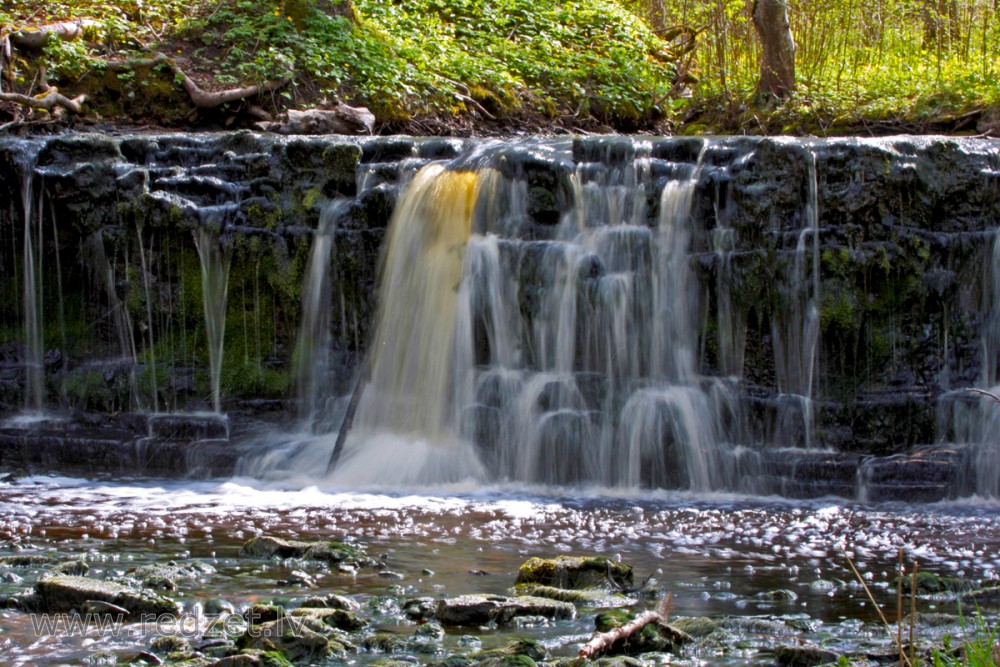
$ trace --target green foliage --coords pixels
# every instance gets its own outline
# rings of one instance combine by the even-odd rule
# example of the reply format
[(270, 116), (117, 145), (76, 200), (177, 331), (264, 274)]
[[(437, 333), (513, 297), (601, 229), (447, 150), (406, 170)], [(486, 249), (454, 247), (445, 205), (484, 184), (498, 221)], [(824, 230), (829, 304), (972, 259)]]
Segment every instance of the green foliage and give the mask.
[(934, 667), (997, 667), (1000, 653), (997, 649), (997, 627), (991, 627), (978, 609), (969, 627), (966, 617), (960, 614), (960, 621), (964, 637), (962, 645), (956, 649), (951, 647), (952, 642), (950, 637), (945, 636), (943, 649), (934, 649), (931, 654), (931, 662)]
[[(1000, 105), (1000, 19), (991, 0), (963, 0), (936, 4), (921, 0), (790, 0), (790, 20), (797, 47), (798, 88), (790, 98), (769, 109), (753, 107), (761, 54), (751, 17), (753, 0), (702, 0), (679, 3), (644, 0), (354, 0), (352, 12), (343, 11), (345, 0), (125, 0), (8, 0), (0, 10), (0, 35), (78, 17), (98, 22), (81, 41), (49, 41), (40, 61), (63, 88), (102, 68), (102, 58), (122, 58), (162, 51), (180, 59), (184, 68), (207, 90), (285, 79), (291, 83), (271, 98), (275, 108), (310, 105), (326, 96), (369, 106), (383, 122), (427, 114), (450, 115), (475, 111), (500, 116), (521, 110), (568, 119), (584, 117), (635, 125), (664, 113), (670, 118), (697, 117), (686, 133), (725, 129), (747, 131), (832, 133), (880, 123), (922, 129), (946, 128), (968, 112)], [(29, 93), (34, 72), (19, 70), (11, 79)], [(127, 73), (119, 76), (124, 87), (134, 83)]]

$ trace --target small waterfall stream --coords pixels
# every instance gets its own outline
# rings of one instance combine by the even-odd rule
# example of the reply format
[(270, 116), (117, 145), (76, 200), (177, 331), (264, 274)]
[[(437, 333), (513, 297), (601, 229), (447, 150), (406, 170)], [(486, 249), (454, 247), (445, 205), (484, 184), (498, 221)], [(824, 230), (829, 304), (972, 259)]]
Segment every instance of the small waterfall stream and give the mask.
[(226, 309), (231, 255), (221, 242), (217, 234), (202, 226), (195, 231), (194, 236), (201, 267), (204, 313), (210, 369), (211, 395), (213, 409), (217, 413), (221, 413), (221, 380), (225, 337)]
[(36, 201), (34, 190), (36, 176), (34, 168), (37, 160), (37, 151), (21, 156), (22, 183), (21, 188), (23, 218), (22, 287), (23, 326), (24, 330), (24, 363), (26, 374), (26, 384), (24, 408), (28, 416), (42, 417), (45, 407), (44, 397), (45, 387), (43, 349), (44, 321), (42, 289), (44, 227), (41, 199)]

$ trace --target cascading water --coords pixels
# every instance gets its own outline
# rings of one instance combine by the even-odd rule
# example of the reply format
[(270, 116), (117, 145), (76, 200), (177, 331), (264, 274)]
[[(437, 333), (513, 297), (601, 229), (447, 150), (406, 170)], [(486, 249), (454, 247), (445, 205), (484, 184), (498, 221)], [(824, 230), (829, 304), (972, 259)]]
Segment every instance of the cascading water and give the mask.
[(381, 273), (379, 309), (367, 372), (350, 437), (346, 440), (337, 478), (354, 481), (369, 480), (409, 483), (458, 481), (481, 472), (471, 448), (458, 437), (460, 401), (472, 390), (469, 361), (460, 358), (464, 346), (456, 345), (457, 294), (461, 283), (464, 249), (470, 235), (479, 179), (475, 172), (449, 171), (436, 163), (418, 171), (393, 213)]
[(316, 425), (325, 407), (333, 397), (329, 380), (330, 372), (330, 348), (331, 298), (330, 259), (334, 244), (334, 234), (338, 219), (348, 208), (348, 200), (334, 200), (325, 206), (321, 212), (304, 278), (302, 290), (302, 317), (295, 352), (295, 368), (300, 416), (309, 427)]
[(794, 441), (776, 444), (809, 447), (813, 446), (815, 426), (813, 396), (820, 328), (819, 235), (818, 188), (815, 154), (806, 150), (806, 192), (802, 208), (804, 224), (797, 235), (792, 270), (785, 276), (783, 313), (772, 321), (777, 384), (779, 392), (778, 420), (774, 432)]
[[(339, 479), (384, 480), (386, 448), (369, 444), (388, 433), (416, 440), (433, 451), (461, 452), (460, 460), (471, 459), (471, 444), (492, 477), (542, 484), (591, 483), (620, 486), (659, 486), (707, 489), (738, 486), (734, 453), (719, 425), (734, 405), (723, 382), (698, 376), (699, 303), (691, 265), (693, 195), (700, 177), (700, 162), (677, 165), (657, 200), (658, 215), (651, 223), (647, 200), (654, 187), (650, 176), (648, 144), (637, 143), (623, 156), (602, 147), (567, 177), (568, 202), (550, 240), (521, 240), (527, 201), (524, 175), (487, 169), (477, 174), (434, 165), (421, 171), (395, 210), (387, 242), (370, 380), (364, 392)], [(503, 155), (485, 159), (485, 164), (503, 163)], [(465, 475), (481, 474), (475, 466), (464, 466)]]
[(217, 234), (204, 227), (199, 227), (194, 234), (195, 244), (197, 249), (201, 267), (203, 298), (210, 368), (211, 393), (213, 410), (217, 413), (221, 413), (221, 381), (225, 333), (227, 296), (231, 255), (221, 242)]
[[(0, 343), (0, 405), (8, 416), (37, 410), (73, 418), (28, 420), (2, 437), (67, 439), (98, 428), (124, 447), (141, 438), (165, 468), (175, 465), (167, 450), (196, 441), (226, 448), (220, 414), (197, 415), (207, 396), (219, 411), (223, 384), (237, 420), (234, 448), (214, 459), (223, 469), (250, 447), (247, 428), (257, 419), (276, 426), (258, 442), (274, 472), (317, 474), (344, 433), (343, 458), (330, 480), (380, 484), (460, 480), (733, 490), (800, 495), (856, 495), (861, 480), (875, 500), (902, 493), (896, 472), (925, 480), (925, 497), (996, 492), (994, 404), (965, 390), (996, 388), (1000, 322), (994, 264), (1000, 249), (993, 247), (1000, 167), (995, 144), (986, 141), (915, 137), (823, 140), (587, 137), (487, 142), (455, 139), (284, 137), (244, 134), (203, 136), (74, 136), (0, 140), (3, 247), (0, 269), (5, 340)], [(284, 420), (294, 395), (305, 431), (289, 432)], [(949, 410), (935, 439), (932, 405)], [(226, 335), (225, 321), (244, 326)], [(342, 395), (361, 377), (359, 392)]]
[(44, 325), (41, 275), (43, 271), (43, 221), (40, 201), (37, 210), (34, 194), (36, 151), (23, 156), (21, 189), (23, 218), (23, 253), (22, 297), (24, 337), (24, 361), (26, 384), (24, 409), (29, 416), (42, 416), (44, 409), (44, 382), (43, 335)]

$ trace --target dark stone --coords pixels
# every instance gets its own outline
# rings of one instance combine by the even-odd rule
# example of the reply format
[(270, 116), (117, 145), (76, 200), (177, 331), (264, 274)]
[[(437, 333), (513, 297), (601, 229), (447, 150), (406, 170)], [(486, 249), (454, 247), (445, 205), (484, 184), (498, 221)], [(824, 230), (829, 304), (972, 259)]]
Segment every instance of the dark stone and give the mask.
[(574, 618), (575, 614), (575, 607), (569, 603), (534, 597), (509, 597), (493, 595), (467, 595), (438, 601), (435, 615), (438, 621), (447, 626), (481, 626), (492, 622), (501, 625), (510, 624), (516, 617), (531, 616), (540, 616), (552, 619)]

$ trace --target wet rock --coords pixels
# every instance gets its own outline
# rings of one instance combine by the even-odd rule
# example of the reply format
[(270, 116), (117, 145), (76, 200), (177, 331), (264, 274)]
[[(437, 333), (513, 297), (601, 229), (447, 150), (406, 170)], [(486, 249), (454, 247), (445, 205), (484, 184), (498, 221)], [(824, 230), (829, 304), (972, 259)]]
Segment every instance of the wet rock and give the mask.
[(13, 568), (42, 567), (54, 564), (57, 560), (49, 556), (31, 554), (33, 555), (16, 555), (0, 557), (0, 567)]
[(367, 636), (362, 640), (361, 646), (366, 650), (375, 653), (399, 653), (405, 650), (407, 644), (406, 640), (398, 635), (387, 632), (380, 632)]
[(359, 565), (370, 565), (374, 562), (369, 559), (362, 548), (335, 541), (327, 542), (313, 542), (291, 541), (269, 536), (259, 536), (251, 539), (244, 543), (241, 553), (244, 556), (262, 558), (298, 558), (308, 560), (318, 560), (333, 564), (345, 563)]
[(559, 556), (551, 559), (531, 558), (521, 566), (515, 584), (538, 584), (565, 589), (609, 588), (614, 587), (609, 577), (619, 584), (630, 586), (634, 585), (634, 576), (631, 566), (603, 557)]
[(410, 619), (416, 621), (422, 621), (432, 618), (435, 614), (437, 603), (436, 598), (426, 597), (421, 597), (407, 600), (403, 603), (402, 608), (404, 614)]
[(492, 595), (466, 595), (461, 597), (439, 600), (435, 615), (442, 624), (453, 626), (479, 626), (491, 623), (502, 625), (511, 623), (517, 616), (540, 616), (551, 619), (575, 618), (575, 607), (570, 603), (529, 596), (511, 597)]
[[(916, 573), (916, 591), (918, 595), (928, 595), (969, 591), (976, 588), (976, 584), (964, 578), (945, 576), (929, 572), (920, 571)], [(906, 577), (902, 584), (904, 592), (908, 593), (913, 590), (913, 575)]]
[[(672, 652), (679, 646), (692, 640), (692, 636), (677, 627), (660, 622), (651, 622), (630, 636), (618, 640), (609, 645), (604, 654), (609, 656), (616, 655), (636, 655), (655, 652)], [(632, 620), (635, 616), (623, 610), (611, 610), (597, 614), (595, 618), (595, 630), (599, 633), (607, 632), (623, 626)]]
[(80, 576), (86, 575), (90, 569), (88, 564), (81, 559), (61, 562), (50, 570), (50, 574), (60, 574)]
[(180, 661), (195, 657), (196, 651), (188, 640), (180, 637), (172, 636), (160, 636), (153, 639), (150, 645), (150, 651), (155, 654), (173, 661)]
[(313, 608), (301, 607), (288, 612), (292, 618), (307, 618), (317, 620), (332, 628), (348, 631), (354, 631), (362, 629), (367, 624), (353, 612), (334, 608)]
[(406, 643), (407, 650), (417, 653), (434, 654), (440, 650), (445, 633), (442, 627), (436, 623), (425, 623), (417, 627), (413, 634)]
[(836, 663), (841, 656), (836, 652), (813, 645), (791, 645), (777, 647), (774, 651), (776, 663), (782, 667), (809, 667), (829, 663)]
[(176, 590), (178, 586), (177, 581), (192, 580), (215, 571), (213, 567), (205, 563), (196, 563), (181, 565), (172, 562), (164, 564), (153, 564), (144, 566), (127, 571), (125, 575), (116, 580), (129, 585), (135, 585), (156, 590)]
[(255, 625), (237, 640), (236, 644), (241, 650), (254, 649), (265, 651), (276, 651), (293, 663), (309, 663), (320, 662), (330, 658), (346, 658), (346, 652), (340, 644), (332, 642), (322, 635), (307, 628), (304, 623), (286, 616), (277, 620)]
[(544, 660), (547, 654), (545, 648), (535, 640), (520, 639), (499, 648), (470, 655), (471, 664), (481, 667), (533, 667), (538, 662)]
[(518, 584), (513, 589), (514, 595), (519, 595), (541, 597), (581, 605), (595, 607), (616, 607), (629, 606), (635, 604), (635, 599), (620, 594), (610, 593), (604, 589), (566, 589), (538, 584)]
[(208, 667), (291, 667), (292, 663), (287, 660), (279, 651), (267, 651), (256, 649), (252, 649), (243, 651), (234, 655), (224, 657), (216, 661), (209, 664)]
[(670, 623), (673, 627), (694, 637), (705, 637), (715, 632), (720, 629), (718, 622), (712, 618), (704, 617), (682, 617), (680, 618), (672, 619)]
[(310, 597), (303, 601), (301, 607), (316, 608), (323, 608), (340, 609), (350, 611), (356, 611), (360, 609), (360, 604), (351, 598), (341, 595), (335, 594), (331, 594), (323, 597)]
[(209, 616), (228, 615), (236, 614), (236, 610), (233, 604), (224, 599), (218, 598), (213, 598), (206, 601), (203, 608), (204, 613)]
[(69, 575), (57, 575), (44, 577), (36, 583), (34, 599), (38, 611), (51, 613), (68, 612), (74, 609), (81, 609), (87, 601), (102, 601), (126, 609), (132, 618), (148, 615), (175, 614), (179, 613), (179, 606), (174, 601), (148, 590), (137, 590), (114, 582)]

